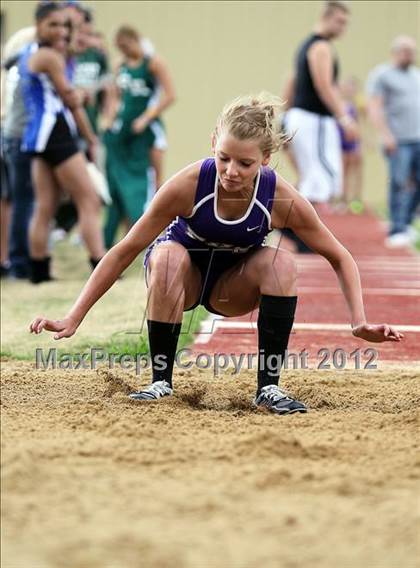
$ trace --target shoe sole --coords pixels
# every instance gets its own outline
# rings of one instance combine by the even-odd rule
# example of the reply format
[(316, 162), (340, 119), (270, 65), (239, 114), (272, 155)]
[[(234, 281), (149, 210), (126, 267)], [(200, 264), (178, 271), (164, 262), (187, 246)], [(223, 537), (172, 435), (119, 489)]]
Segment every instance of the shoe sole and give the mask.
[(128, 398), (135, 401), (139, 401), (156, 402), (164, 398), (166, 398), (172, 395), (165, 395), (161, 397), (157, 398), (141, 397), (136, 397), (129, 395), (128, 394)]
[(299, 413), (305, 413), (309, 412), (307, 408), (303, 409), (294, 409), (283, 412), (277, 412), (272, 410), (265, 406), (253, 405), (253, 408), (257, 410), (257, 411), (264, 412), (269, 414), (284, 415)]

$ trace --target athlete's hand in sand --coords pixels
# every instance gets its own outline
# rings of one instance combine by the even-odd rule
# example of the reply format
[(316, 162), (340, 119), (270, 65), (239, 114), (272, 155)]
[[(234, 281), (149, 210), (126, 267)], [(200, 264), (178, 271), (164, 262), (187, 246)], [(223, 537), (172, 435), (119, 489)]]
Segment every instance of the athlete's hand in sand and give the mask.
[(71, 318), (66, 318), (62, 320), (51, 320), (41, 317), (36, 317), (30, 325), (30, 332), (35, 334), (39, 334), (44, 329), (47, 331), (56, 332), (54, 336), (56, 340), (66, 337), (71, 337), (75, 333), (77, 329), (79, 324)]
[(367, 341), (376, 343), (390, 341), (394, 341), (399, 342), (405, 336), (393, 327), (386, 324), (380, 324), (372, 325), (366, 323), (353, 328), (352, 332), (354, 336), (358, 337)]

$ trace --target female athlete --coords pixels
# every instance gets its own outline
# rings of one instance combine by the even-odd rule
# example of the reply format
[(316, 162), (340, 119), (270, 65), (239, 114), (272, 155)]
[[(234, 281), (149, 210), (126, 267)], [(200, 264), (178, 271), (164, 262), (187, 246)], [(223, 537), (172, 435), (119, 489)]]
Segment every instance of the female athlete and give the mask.
[(70, 83), (71, 67), (67, 66), (63, 55), (66, 51), (68, 34), (65, 13), (61, 5), (54, 2), (40, 3), (35, 13), (37, 41), (31, 44), (23, 51), (19, 64), (23, 95), (28, 114), (28, 119), (23, 137), (22, 150), (32, 155), (32, 176), (36, 200), (30, 228), (31, 282), (38, 283), (50, 280), (50, 259), (48, 255), (48, 241), (50, 225), (58, 205), (61, 188), (68, 193), (77, 207), (81, 234), (90, 256), (90, 262), (94, 268), (105, 253), (100, 225), (100, 202), (89, 176), (85, 159), (77, 145), (77, 127), (89, 144), (90, 155), (95, 156), (97, 139), (89, 125), (78, 97)]
[(282, 143), (276, 115), (280, 107), (278, 99), (268, 95), (239, 98), (225, 107), (218, 120), (212, 139), (214, 157), (190, 164), (167, 181), (155, 196), (149, 208), (124, 239), (111, 249), (97, 267), (74, 305), (64, 319), (57, 321), (38, 316), (30, 325), (31, 332), (39, 333), (44, 329), (54, 332), (55, 339), (72, 336), (91, 307), (111, 286), (126, 267), (146, 248), (145, 263), (148, 288), (148, 329), (154, 382), (145, 389), (129, 396), (140, 401), (156, 400), (172, 394), (172, 372), (183, 312), (201, 303), (211, 312), (229, 317), (243, 315), (259, 307), (258, 328), (260, 352), (257, 389), (254, 405), (281, 415), (306, 411), (306, 407), (278, 387), (280, 367), (274, 373), (267, 363), (270, 356), (284, 356), (292, 327), (297, 302), (296, 269), (293, 257), (288, 251), (264, 245), (265, 238), (271, 229), (289, 227), (310, 247), (329, 261), (336, 273), (349, 308), (353, 335), (371, 342), (400, 341), (403, 335), (387, 324), (368, 324), (365, 317), (359, 273), (354, 259), (322, 223), (311, 204), (289, 184), (268, 166), (270, 158)]

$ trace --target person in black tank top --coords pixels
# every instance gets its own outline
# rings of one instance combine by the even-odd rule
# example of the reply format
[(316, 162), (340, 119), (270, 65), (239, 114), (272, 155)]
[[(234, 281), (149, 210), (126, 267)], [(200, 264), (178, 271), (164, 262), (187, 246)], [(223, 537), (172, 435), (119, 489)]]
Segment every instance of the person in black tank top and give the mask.
[[(290, 146), (290, 157), (299, 174), (298, 189), (318, 210), (321, 215), (323, 205), (342, 193), (342, 156), (336, 121), (342, 126), (346, 138), (353, 140), (358, 137), (357, 124), (347, 112), (345, 102), (339, 92), (337, 85), (339, 70), (338, 60), (330, 43), (344, 33), (349, 17), (349, 11), (346, 2), (331, 1), (326, 3), (320, 20), (314, 32), (304, 40), (297, 52), (293, 76), (289, 80), (284, 91), (284, 97), (289, 108), (284, 121), (284, 126), (292, 138)], [(296, 242), (298, 252), (311, 252), (290, 232), (285, 234)]]
[(324, 116), (335, 116), (345, 129), (348, 138), (357, 137), (357, 130), (351, 120), (351, 116), (347, 115), (345, 104), (336, 87), (339, 74), (339, 65), (337, 56), (332, 51), (331, 42), (341, 36), (346, 30), (350, 14), (347, 2), (330, 0), (325, 3), (321, 17), (313, 33), (302, 42), (297, 51), (295, 61), (295, 67), (284, 88), (283, 95), (287, 108), (300, 108)]
[[(317, 33), (313, 33), (303, 43), (298, 51), (296, 59), (296, 93), (293, 106), (307, 110), (321, 115), (332, 116), (332, 112), (322, 99), (314, 84), (307, 56), (310, 49), (317, 41), (328, 41), (330, 40)], [(333, 84), (336, 85), (339, 72), (339, 65), (337, 57), (334, 55), (333, 64)]]

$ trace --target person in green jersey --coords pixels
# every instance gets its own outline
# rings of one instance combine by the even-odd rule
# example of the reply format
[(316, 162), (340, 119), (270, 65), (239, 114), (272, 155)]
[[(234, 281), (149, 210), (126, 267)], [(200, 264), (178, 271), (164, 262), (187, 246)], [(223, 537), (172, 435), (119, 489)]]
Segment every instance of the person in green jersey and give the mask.
[(109, 87), (112, 79), (106, 54), (102, 51), (94, 47), (94, 29), (92, 13), (87, 9), (83, 7), (83, 14), (84, 20), (80, 27), (80, 32), (77, 37), (74, 78), (73, 81), (76, 88), (80, 91), (83, 96), (85, 110), (94, 131), (98, 133), (98, 119), (102, 104), (104, 91)]
[(116, 45), (124, 58), (116, 73), (115, 87), (108, 101), (107, 110), (110, 127), (105, 131), (104, 140), (107, 153), (106, 166), (107, 179), (113, 203), (109, 206), (105, 230), (105, 242), (108, 249), (112, 246), (120, 222), (124, 219), (129, 227), (135, 223), (144, 211), (150, 192), (150, 182), (149, 169), (151, 161), (151, 151), (159, 134), (160, 121), (159, 116), (175, 99), (174, 86), (166, 63), (156, 54), (151, 57), (145, 54), (140, 41), (140, 35), (135, 29), (128, 26), (122, 26), (116, 33)]

